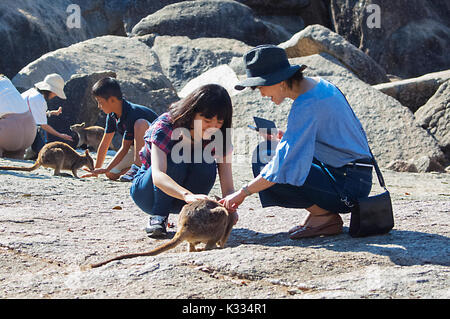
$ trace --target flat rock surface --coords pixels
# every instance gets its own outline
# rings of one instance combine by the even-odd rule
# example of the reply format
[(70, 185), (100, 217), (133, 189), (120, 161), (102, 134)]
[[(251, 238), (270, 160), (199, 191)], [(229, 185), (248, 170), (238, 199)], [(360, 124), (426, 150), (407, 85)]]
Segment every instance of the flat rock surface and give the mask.
[[(392, 194), (396, 226), (388, 235), (355, 239), (348, 235), (349, 214), (341, 215), (344, 220), (344, 233), (338, 236), (313, 238), (293, 241), (288, 238), (287, 230), (302, 221), (306, 214), (305, 210), (288, 209), (277, 207), (261, 208), (257, 194), (249, 198), (239, 208), (239, 220), (232, 233), (225, 249), (194, 253), (186, 252), (183, 244), (168, 252), (152, 257), (142, 257), (113, 262), (103, 267), (86, 270), (83, 266), (126, 253), (147, 251), (166, 241), (147, 238), (144, 229), (148, 217), (136, 206), (129, 195), (129, 183), (114, 182), (102, 177), (94, 179), (77, 179), (69, 177), (55, 177), (52, 170), (41, 168), (33, 172), (0, 171), (0, 298), (245, 298), (450, 298), (450, 231), (449, 224), (450, 202), (450, 173), (402, 173), (383, 171), (388, 187)], [(240, 161), (234, 165), (235, 187), (239, 187), (251, 179), (250, 164)], [(28, 166), (32, 162), (2, 159), (0, 164)], [(170, 215), (169, 222), (175, 225), (169, 229), (169, 238), (176, 232), (177, 215)], [(211, 194), (221, 195), (217, 182)], [(374, 183), (373, 192), (380, 192), (379, 186)]]

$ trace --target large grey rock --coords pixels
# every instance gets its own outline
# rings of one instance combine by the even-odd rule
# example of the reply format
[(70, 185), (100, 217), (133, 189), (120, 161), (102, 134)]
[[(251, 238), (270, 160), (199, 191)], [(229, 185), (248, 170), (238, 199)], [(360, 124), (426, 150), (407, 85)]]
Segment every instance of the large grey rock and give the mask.
[(272, 28), (255, 17), (251, 9), (246, 6), (234, 1), (226, 0), (200, 0), (198, 1), (185, 1), (169, 5), (141, 20), (132, 30), (132, 35), (143, 35), (151, 33), (156, 33), (162, 35), (187, 36), (191, 38), (210, 37), (216, 37), (237, 39), (250, 45), (256, 45), (266, 43), (271, 43), (275, 44), (287, 40), (290, 34), (280, 33), (279, 29)]
[(223, 86), (227, 91), (230, 96), (236, 95), (240, 92), (233, 87), (238, 83), (238, 79), (235, 73), (232, 68), (227, 65), (219, 65), (203, 73), (199, 76), (189, 81), (178, 93), (179, 96), (183, 98), (200, 86), (208, 84), (217, 84)]
[(170, 4), (181, 2), (182, 0), (127, 0), (126, 3), (126, 8), (123, 13), (123, 19), (126, 32), (130, 33), (135, 25), (139, 23), (142, 19), (151, 14), (161, 9)]
[(120, 0), (70, 0), (71, 3), (80, 5), (81, 13), (86, 23), (82, 28), (90, 27), (88, 28), (94, 29), (96, 33), (94, 36), (107, 35), (115, 35), (126, 36), (123, 20), (123, 12), (126, 8), (126, 1)]
[[(291, 59), (291, 64), (305, 64), (309, 67), (305, 71), (306, 76), (320, 76), (336, 85), (342, 90), (364, 127), (372, 150), (379, 164), (383, 167), (395, 160), (410, 161), (414, 163), (424, 156), (428, 157), (431, 167), (433, 162), (444, 162), (445, 158), (439, 146), (430, 134), (417, 124), (411, 111), (392, 98), (380, 92), (357, 78), (354, 74), (350, 72), (336, 59), (328, 54), (323, 53), (319, 55)], [(232, 97), (234, 107), (233, 122), (235, 127), (243, 128), (252, 123), (252, 116), (263, 117), (274, 120), (281, 129), (286, 129), (286, 122), (292, 101), (286, 100), (280, 106), (275, 105), (267, 99), (262, 98), (257, 90), (246, 89), (239, 94)], [(418, 170), (422, 172), (433, 169), (422, 165), (416, 165)]]
[(310, 5), (311, 0), (281, 0), (277, 1), (267, 0), (236, 0), (236, 1), (248, 6), (258, 12), (263, 13), (274, 14), (274, 13), (278, 14), (282, 13), (287, 14), (292, 14), (293, 12), (297, 12), (302, 9)]
[(272, 22), (281, 26), (293, 35), (298, 32), (306, 26), (314, 24), (319, 24), (329, 28), (332, 28), (329, 10), (329, 0), (284, 0), (280, 1), (264, 0), (235, 0), (250, 7), (261, 19)]
[(217, 66), (230, 63), (233, 58), (237, 58), (242, 59), (242, 57), (251, 47), (240, 41), (232, 39), (218, 38), (206, 38), (190, 39), (184, 36), (158, 36), (155, 40), (152, 48), (158, 55), (164, 73), (171, 81), (176, 90), (179, 91), (191, 80), (199, 76), (203, 73)]
[[(272, 23), (276, 26), (282, 26), (287, 31), (293, 34), (304, 28), (304, 23), (302, 19), (304, 11), (312, 7), (310, 0), (295, 1), (297, 0), (279, 1), (255, 0), (238, 0), (236, 1), (248, 6), (257, 13), (260, 18), (266, 22)], [(182, 0), (138, 0), (140, 1), (126, 0), (126, 6), (123, 15), (123, 19), (126, 31), (131, 32), (134, 26), (139, 23), (142, 19), (152, 14), (168, 5), (176, 3), (183, 2)], [(310, 20), (311, 15), (318, 16), (316, 8), (309, 13), (306, 18)], [(323, 20), (315, 18), (314, 22), (322, 24)], [(313, 1), (314, 5), (317, 1)], [(327, 22), (329, 23), (329, 18)]]
[[(401, 0), (397, 1), (385, 0), (332, 0), (330, 7), (334, 30), (370, 56), (390, 73), (405, 78), (410, 78), (450, 68), (450, 56), (444, 52), (450, 51), (450, 3), (446, 1), (420, 0)], [(378, 5), (378, 14), (368, 7), (371, 5)], [(379, 25), (372, 25), (374, 17), (379, 19)]]
[(328, 28), (332, 29), (332, 25), (330, 15), (329, 4), (329, 0), (312, 0), (309, 5), (303, 8), (299, 12), (300, 16), (306, 25), (320, 24)]
[[(301, 30), (313, 20), (317, 23), (321, 24), (323, 21), (319, 18), (321, 14), (320, 10), (308, 10), (314, 5), (310, 5), (318, 1), (302, 0), (284, 0), (280, 1), (260, 0), (236, 0), (236, 1), (248, 6), (254, 11), (258, 18), (262, 20), (266, 23), (270, 23), (273, 28), (283, 28), (287, 32), (293, 35)], [(307, 19), (309, 23), (304, 23)], [(309, 14), (304, 14), (308, 11)]]
[(229, 63), (236, 54), (230, 51), (212, 52), (214, 51), (193, 48), (185, 46), (172, 46), (170, 49), (170, 55), (169, 78), (177, 91), (181, 90), (187, 82), (203, 73), (204, 72), (219, 65), (225, 64)]
[[(4, 74), (11, 78), (23, 67), (48, 52), (95, 37), (108, 34), (125, 35), (120, 14), (104, 5), (104, 1), (100, 0), (93, 1), (81, 0), (28, 1), (23, 0), (2, 0), (0, 4), (0, 48), (0, 68)], [(69, 10), (71, 4), (79, 4), (81, 11), (80, 28), (70, 28), (71, 15), (75, 12)]]
[(260, 15), (256, 16), (265, 23), (270, 25), (274, 28), (279, 28), (281, 33), (290, 34), (291, 37), (296, 33), (305, 28), (305, 23), (301, 16), (281, 15)]
[(373, 87), (390, 96), (391, 96), (397, 100), (403, 105), (408, 107), (412, 112), (416, 112), (418, 108), (425, 104), (434, 94), (441, 84), (449, 79), (450, 79), (450, 70), (444, 71), (427, 74), (420, 77), (390, 82), (374, 85)]
[(449, 80), (442, 84), (433, 96), (429, 99), (427, 103), (418, 109), (414, 114), (419, 125), (428, 130), (435, 138), (446, 155), (448, 160), (450, 161), (450, 80)]
[(86, 39), (92, 34), (89, 28), (83, 29), (68, 29), (66, 26), (67, 15), (65, 11), (71, 1), (66, 1), (58, 0), (51, 3), (40, 1), (10, 0), (5, 0), (0, 2), (0, 41), (2, 44), (0, 47), (0, 68), (4, 74), (11, 78), (25, 65), (31, 62), (45, 53)]
[[(30, 88), (37, 82), (42, 80), (47, 74), (58, 73), (67, 81), (75, 74), (89, 74), (106, 70), (113, 70), (117, 75), (118, 80), (123, 82), (125, 98), (129, 96), (134, 98), (133, 102), (151, 107), (158, 114), (166, 110), (168, 105), (178, 98), (170, 82), (163, 74), (157, 55), (148, 46), (136, 39), (116, 36), (104, 36), (82, 42), (47, 54), (22, 69), (13, 79), (13, 83), (20, 88)], [(149, 101), (150, 98), (156, 102)]]
[(311, 25), (296, 34), (289, 40), (278, 45), (285, 49), (289, 58), (301, 57), (324, 52), (329, 54), (335, 57), (362, 80), (367, 83), (371, 84), (375, 84), (389, 81), (383, 68), (378, 65), (375, 61), (338, 34), (321, 25)]

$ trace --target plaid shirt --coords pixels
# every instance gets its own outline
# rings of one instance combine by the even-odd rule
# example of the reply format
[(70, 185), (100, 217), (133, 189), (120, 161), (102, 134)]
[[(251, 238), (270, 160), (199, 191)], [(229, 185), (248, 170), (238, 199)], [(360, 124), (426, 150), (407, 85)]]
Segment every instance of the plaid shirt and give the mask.
[(145, 145), (144, 146), (139, 153), (142, 164), (147, 168), (151, 165), (151, 144), (154, 144), (160, 148), (164, 153), (169, 154), (177, 141), (171, 139), (174, 128), (173, 127), (169, 113), (164, 113), (155, 120), (146, 132), (144, 136)]
[[(151, 148), (152, 144), (153, 144), (160, 148), (164, 153), (169, 154), (176, 143), (178, 143), (180, 139), (172, 139), (172, 136), (174, 129), (169, 113), (164, 113), (155, 120), (149, 128), (144, 135), (145, 144), (141, 150), (139, 154), (142, 165), (146, 168), (150, 167), (151, 163)], [(212, 142), (211, 140), (203, 140), (203, 144), (202, 147), (205, 148), (208, 144)], [(211, 155), (214, 156), (215, 154), (215, 147), (211, 151)]]

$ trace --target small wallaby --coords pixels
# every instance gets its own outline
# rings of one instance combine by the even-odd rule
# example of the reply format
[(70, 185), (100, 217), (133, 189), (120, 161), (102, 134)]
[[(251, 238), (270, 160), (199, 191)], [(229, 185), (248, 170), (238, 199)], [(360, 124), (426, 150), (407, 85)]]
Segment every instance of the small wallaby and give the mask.
[(96, 152), (98, 149), (98, 147), (103, 137), (104, 133), (104, 128), (98, 126), (94, 126), (86, 127), (86, 124), (84, 122), (80, 124), (75, 124), (70, 126), (70, 130), (78, 134), (79, 139), (78, 143), (76, 147), (77, 148), (84, 144), (85, 144), (89, 147), (92, 147)]
[(132, 258), (143, 256), (153, 256), (174, 248), (184, 241), (189, 243), (188, 250), (191, 252), (199, 251), (194, 247), (200, 243), (206, 243), (205, 250), (216, 248), (223, 248), (228, 239), (234, 224), (233, 216), (227, 210), (223, 205), (214, 200), (200, 200), (195, 202), (184, 205), (179, 215), (178, 222), (178, 230), (172, 239), (164, 244), (148, 252), (136, 253), (121, 255), (103, 262), (89, 265), (93, 268), (100, 267), (110, 262), (117, 260)]
[(0, 166), (0, 170), (30, 171), (35, 170), (41, 166), (54, 169), (54, 175), (63, 175), (60, 170), (70, 170), (75, 178), (78, 178), (77, 174), (77, 170), (86, 165), (90, 170), (94, 170), (94, 162), (87, 149), (84, 155), (79, 154), (71, 147), (67, 144), (62, 142), (52, 142), (45, 145), (40, 151), (34, 165), (30, 167), (18, 167)]

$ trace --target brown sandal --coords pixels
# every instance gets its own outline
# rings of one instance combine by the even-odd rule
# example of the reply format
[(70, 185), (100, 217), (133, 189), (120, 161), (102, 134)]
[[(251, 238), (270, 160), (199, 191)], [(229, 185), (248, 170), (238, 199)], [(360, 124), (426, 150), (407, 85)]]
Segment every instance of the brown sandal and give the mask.
[(291, 234), (297, 231), (305, 226), (304, 224), (300, 224), (300, 225), (295, 226), (288, 231), (289, 234)]
[(289, 235), (290, 239), (296, 239), (312, 237), (324, 235), (325, 236), (336, 235), (342, 233), (342, 225), (338, 224), (329, 224), (329, 225), (317, 227), (310, 227), (306, 226), (291, 234)]
[[(292, 233), (296, 232), (305, 227), (305, 223), (306, 224), (309, 218), (309, 216), (303, 223), (293, 227), (290, 229), (288, 231), (289, 234), (294, 234)], [(334, 213), (330, 213), (325, 216), (332, 215), (337, 216), (335, 222), (339, 223), (343, 223), (341, 218), (338, 214)], [(329, 222), (326, 224), (330, 224), (334, 222)], [(310, 228), (311, 227), (307, 226), (306, 227)]]
[(322, 225), (315, 227), (306, 226), (300, 227), (289, 235), (290, 239), (296, 239), (326, 235), (324, 236), (336, 235), (342, 233), (343, 229), (343, 223), (340, 221), (333, 221), (333, 222)]

